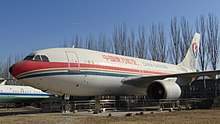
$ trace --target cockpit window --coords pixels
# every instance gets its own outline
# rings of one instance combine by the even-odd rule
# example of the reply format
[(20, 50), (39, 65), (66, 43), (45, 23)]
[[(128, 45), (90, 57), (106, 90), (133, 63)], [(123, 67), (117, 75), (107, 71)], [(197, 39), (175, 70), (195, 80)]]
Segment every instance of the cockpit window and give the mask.
[(23, 60), (33, 60), (34, 56), (35, 55), (28, 55), (30, 56), (26, 56)]
[(49, 62), (49, 60), (47, 56), (43, 55), (41, 55), (42, 61), (47, 62)]
[(37, 61), (49, 62), (49, 58), (45, 55), (28, 55), (28, 56), (24, 58), (24, 60)]
[(40, 55), (37, 55), (34, 57), (34, 61), (41, 61), (41, 59)]

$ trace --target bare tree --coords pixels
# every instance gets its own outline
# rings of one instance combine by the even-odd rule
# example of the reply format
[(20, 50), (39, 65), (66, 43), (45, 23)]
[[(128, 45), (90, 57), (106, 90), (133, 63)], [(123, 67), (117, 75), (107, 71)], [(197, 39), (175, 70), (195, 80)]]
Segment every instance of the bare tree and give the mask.
[(1, 78), (4, 77), (4, 64), (2, 60), (0, 62), (0, 76)]
[(171, 38), (170, 36), (171, 40), (171, 44), (172, 42), (171, 47), (172, 48), (171, 51), (172, 55), (169, 57), (171, 57), (171, 61), (175, 64), (178, 64), (180, 62), (180, 58), (182, 58), (180, 53), (180, 49), (179, 46), (181, 45), (180, 30), (180, 29), (177, 25), (177, 19), (176, 17), (172, 19), (171, 20), (171, 26), (170, 24), (171, 30)]
[(181, 19), (181, 23), (182, 39), (183, 39), (180, 47), (181, 54), (181, 58), (179, 59), (183, 60), (186, 54), (188, 49), (190, 46), (191, 41), (193, 37), (192, 30), (192, 29), (187, 20), (185, 17), (182, 17)]
[(157, 61), (166, 62), (167, 58), (166, 38), (163, 25), (161, 24), (157, 24), (159, 25), (152, 24), (151, 26), (149, 39), (148, 42), (149, 52), (151, 59), (152, 60)]
[(113, 36), (113, 40), (112, 40), (114, 48), (114, 53), (117, 54), (121, 54), (119, 53), (120, 49), (120, 46), (118, 33), (118, 29), (116, 26), (114, 29)]
[(168, 52), (167, 51), (166, 36), (164, 30), (164, 28), (162, 24), (159, 24), (158, 27), (158, 45), (159, 59), (158, 60), (162, 62), (166, 62), (167, 60), (167, 56)]
[(111, 44), (110, 40), (108, 40), (105, 34), (99, 34), (99, 37), (97, 47), (98, 50), (104, 52), (111, 52), (111, 47), (110, 42)]
[(77, 33), (74, 37), (73, 35), (72, 43), (72, 47), (77, 48), (83, 47), (81, 45), (81, 39)]
[(4, 73), (6, 78), (8, 78), (12, 77), (9, 72), (8, 70), (13, 63), (15, 63), (13, 60), (13, 58), (11, 54), (7, 59), (7, 61), (5, 65), (4, 72), (6, 73)]
[(120, 28), (119, 33), (119, 42), (121, 42), (121, 55), (126, 55), (127, 51), (126, 53), (127, 49), (126, 50), (127, 42), (127, 27), (125, 23), (124, 23), (122, 27)]
[(146, 58), (147, 49), (146, 48), (146, 35), (144, 26), (140, 26), (142, 27), (139, 27), (138, 34), (139, 35), (135, 49), (136, 53), (136, 57), (141, 58)]
[(66, 40), (64, 39), (63, 43), (59, 46), (65, 48), (68, 47), (68, 44)]
[(125, 23), (121, 26), (115, 27), (113, 35), (113, 40), (114, 50), (116, 54), (125, 55), (126, 55), (127, 51), (127, 40), (128, 42), (127, 38), (128, 40), (127, 31), (127, 27)]
[(149, 52), (151, 59), (151, 60), (158, 61), (159, 61), (159, 54), (161, 54), (161, 53), (158, 48), (159, 43), (158, 42), (157, 30), (157, 26), (154, 24), (151, 25), (149, 40), (148, 38)]
[(211, 63), (211, 66), (213, 70), (216, 70), (217, 66), (218, 58), (218, 54), (219, 50), (218, 45), (218, 21), (217, 17), (212, 14), (209, 14), (209, 16), (207, 22), (207, 27), (208, 43), (208, 50), (210, 59), (209, 59)]
[[(13, 78), (11, 74), (9, 73), (9, 69), (14, 63), (19, 61), (22, 60), (23, 56), (20, 54), (16, 53), (16, 54), (8, 56), (6, 61), (4, 62), (0, 60), (0, 77), (2, 78), (11, 79)], [(8, 83), (6, 84), (13, 84), (16, 82), (12, 80), (10, 80), (6, 82)]]
[(87, 34), (86, 41), (86, 48), (92, 50), (97, 50), (97, 45), (96, 47), (95, 39), (93, 34), (89, 34), (88, 36)]
[(135, 53), (135, 44), (134, 46), (135, 42), (135, 34), (133, 30), (131, 30), (131, 36), (129, 37), (128, 38), (127, 50), (125, 51), (127, 52), (126, 55), (129, 56), (130, 56), (134, 57)]
[(196, 28), (196, 32), (200, 33), (201, 37), (201, 40), (199, 50), (199, 63), (202, 71), (205, 71), (207, 68), (208, 64), (207, 59), (208, 61), (207, 50), (208, 50), (207, 47), (207, 42), (205, 42), (205, 38), (206, 30), (205, 17), (201, 15), (199, 18), (196, 18), (196, 24), (195, 22)]

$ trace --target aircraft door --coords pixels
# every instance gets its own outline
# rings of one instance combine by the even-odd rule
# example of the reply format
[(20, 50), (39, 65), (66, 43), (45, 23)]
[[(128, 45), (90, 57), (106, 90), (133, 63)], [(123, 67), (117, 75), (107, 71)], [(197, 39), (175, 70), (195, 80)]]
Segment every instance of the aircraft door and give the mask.
[(68, 72), (70, 73), (74, 73), (78, 72), (79, 73), (80, 72), (80, 68), (79, 59), (77, 55), (77, 53), (73, 52), (65, 51), (67, 52), (65, 52), (67, 57), (68, 63)]

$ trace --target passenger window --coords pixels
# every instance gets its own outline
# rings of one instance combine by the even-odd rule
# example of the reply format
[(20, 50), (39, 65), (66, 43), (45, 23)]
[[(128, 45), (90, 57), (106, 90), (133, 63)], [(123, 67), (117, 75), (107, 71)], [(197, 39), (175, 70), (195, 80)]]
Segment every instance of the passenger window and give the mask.
[(34, 57), (34, 61), (41, 61), (41, 59), (39, 55), (38, 55)]
[(49, 62), (49, 60), (47, 56), (43, 55), (41, 57), (43, 62)]

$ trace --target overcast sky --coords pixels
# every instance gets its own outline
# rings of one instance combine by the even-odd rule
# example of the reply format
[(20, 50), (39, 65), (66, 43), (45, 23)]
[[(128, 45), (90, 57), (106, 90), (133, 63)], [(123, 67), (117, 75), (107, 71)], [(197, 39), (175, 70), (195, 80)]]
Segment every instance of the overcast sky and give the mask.
[(187, 18), (190, 24), (194, 25), (195, 18), (203, 15), (207, 17), (209, 13), (215, 14), (219, 19), (220, 15), (220, 0), (150, 0), (78, 0), (7, 0), (0, 0), (0, 60), (5, 60), (10, 55), (20, 54), (25, 55), (34, 50), (52, 47), (59, 47), (63, 42), (65, 40), (71, 42), (73, 35), (78, 34), (81, 36), (85, 36), (91, 33), (95, 35), (100, 33), (104, 33), (108, 36), (112, 35), (114, 27), (121, 24), (126, 23), (128, 28), (134, 28), (135, 30), (139, 27), (137, 26), (144, 25), (147, 29), (152, 23), (161, 23), (165, 25), (167, 35), (170, 31), (167, 27), (169, 27), (171, 18), (176, 17), (180, 18), (183, 16)]

